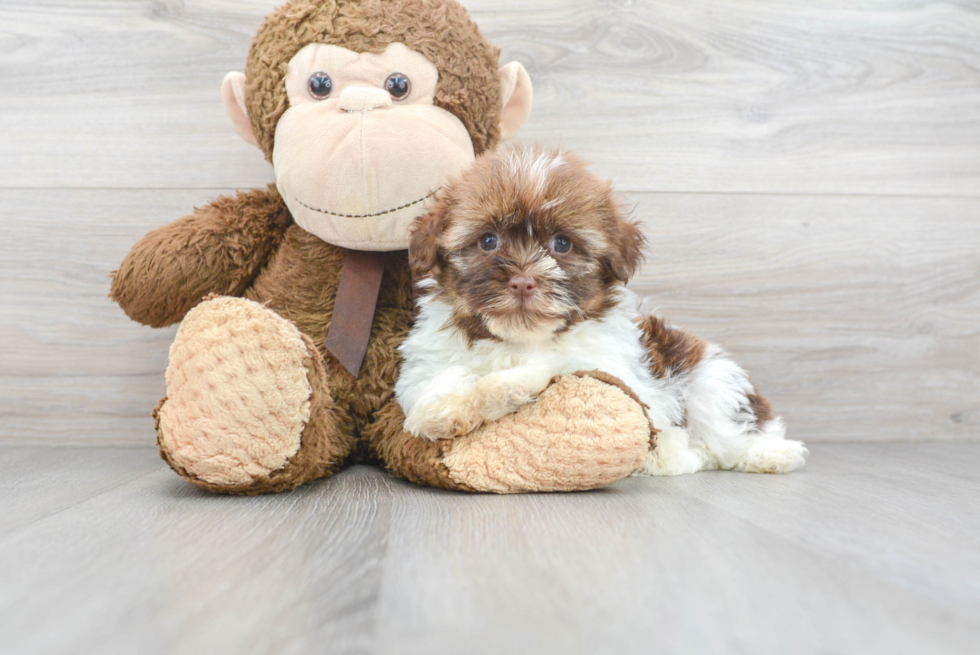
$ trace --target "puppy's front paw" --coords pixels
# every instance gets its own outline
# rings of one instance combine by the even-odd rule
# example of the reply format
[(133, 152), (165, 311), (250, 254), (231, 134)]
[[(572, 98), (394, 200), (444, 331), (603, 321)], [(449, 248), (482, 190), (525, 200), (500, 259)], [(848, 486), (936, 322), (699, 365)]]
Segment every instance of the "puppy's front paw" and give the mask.
[(461, 394), (453, 394), (417, 408), (407, 417), (404, 426), (406, 430), (417, 436), (435, 440), (452, 438), (470, 433), (482, 424), (483, 419), (480, 413), (469, 398)]
[(493, 421), (515, 412), (521, 407), (532, 402), (537, 394), (527, 386), (506, 377), (490, 375), (479, 382), (475, 390), (479, 397), (482, 417), (486, 420)]

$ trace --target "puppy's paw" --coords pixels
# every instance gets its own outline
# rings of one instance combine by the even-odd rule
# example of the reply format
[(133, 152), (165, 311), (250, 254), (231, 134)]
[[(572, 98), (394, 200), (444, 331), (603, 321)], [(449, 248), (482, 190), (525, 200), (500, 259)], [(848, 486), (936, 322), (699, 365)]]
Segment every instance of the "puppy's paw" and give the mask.
[(532, 402), (537, 394), (529, 388), (512, 380), (487, 375), (477, 386), (475, 391), (479, 396), (480, 412), (485, 420), (493, 421), (515, 412), (521, 407)]
[(776, 438), (760, 438), (752, 443), (739, 460), (736, 466), (737, 470), (754, 473), (787, 473), (803, 466), (809, 450), (799, 441)]
[(702, 448), (692, 447), (687, 431), (678, 427), (669, 427), (661, 430), (657, 436), (657, 446), (649, 453), (646, 463), (639, 473), (643, 474), (661, 476), (669, 476), (693, 473), (710, 468), (708, 455)]
[(406, 418), (404, 428), (415, 436), (436, 440), (452, 438), (470, 433), (483, 423), (483, 418), (470, 397), (463, 394), (452, 394), (417, 408)]

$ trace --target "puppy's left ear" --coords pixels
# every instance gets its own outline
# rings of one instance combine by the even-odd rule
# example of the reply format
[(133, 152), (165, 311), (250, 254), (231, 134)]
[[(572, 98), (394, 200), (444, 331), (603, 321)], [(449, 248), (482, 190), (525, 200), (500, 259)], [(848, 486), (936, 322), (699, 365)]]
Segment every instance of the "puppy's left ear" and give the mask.
[(611, 233), (612, 248), (607, 260), (608, 268), (615, 279), (625, 284), (632, 277), (644, 260), (643, 250), (646, 240), (639, 225), (628, 217), (623, 209), (615, 199), (610, 199), (610, 214), (612, 222)]
[(419, 280), (429, 276), (438, 270), (441, 264), (441, 260), (438, 244), (438, 239), (446, 226), (446, 203), (444, 198), (438, 198), (432, 209), (426, 214), (416, 219), (412, 229), (408, 250), (409, 262), (414, 280)]

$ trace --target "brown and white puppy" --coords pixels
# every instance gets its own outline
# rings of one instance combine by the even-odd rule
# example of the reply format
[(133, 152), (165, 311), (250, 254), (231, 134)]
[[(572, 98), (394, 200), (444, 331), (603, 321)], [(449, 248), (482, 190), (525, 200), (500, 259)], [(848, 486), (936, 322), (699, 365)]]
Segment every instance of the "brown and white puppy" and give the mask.
[(410, 247), (410, 261), (415, 279), (422, 282), (420, 289), (433, 288), (437, 296), (451, 304), (453, 323), (471, 343), (481, 339), (523, 342), (547, 340), (582, 321), (602, 318), (617, 302), (617, 293), (641, 263), (644, 239), (637, 225), (626, 219), (609, 183), (589, 173), (585, 163), (573, 153), (543, 150), (522, 146), (482, 158), (438, 198), (436, 207), (416, 224)]
[(433, 210), (415, 223), (408, 254), (420, 295), (416, 323), (401, 347), (403, 362), (395, 393), (406, 415), (405, 428), (416, 435), (437, 439), (461, 435), (530, 403), (555, 375), (595, 369), (618, 377), (639, 396), (653, 424), (662, 431), (660, 445), (645, 470), (651, 473), (677, 473), (712, 468), (791, 470), (802, 463), (806, 450), (799, 442), (784, 440), (782, 421), (773, 418), (762, 426), (745, 413), (754, 392), (746, 374), (717, 347), (707, 344), (697, 366), (656, 375), (640, 324), (636, 299), (624, 286), (642, 260), (643, 233), (625, 214), (610, 185), (589, 172), (583, 160), (567, 152), (518, 145), (485, 155), (439, 194)]

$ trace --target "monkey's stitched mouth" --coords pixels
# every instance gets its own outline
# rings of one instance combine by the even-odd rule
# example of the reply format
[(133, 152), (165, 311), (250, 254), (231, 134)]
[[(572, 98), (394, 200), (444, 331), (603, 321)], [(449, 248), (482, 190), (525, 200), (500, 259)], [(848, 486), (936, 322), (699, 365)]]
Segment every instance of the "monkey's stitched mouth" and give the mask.
[(374, 213), (357, 215), (353, 214), (343, 214), (311, 206), (297, 199), (295, 201), (302, 206), (311, 210), (328, 215), (346, 218), (364, 218), (380, 216), (407, 208), (425, 201), (434, 195), (440, 188), (436, 188), (425, 196), (414, 201), (392, 208), (379, 212)]

